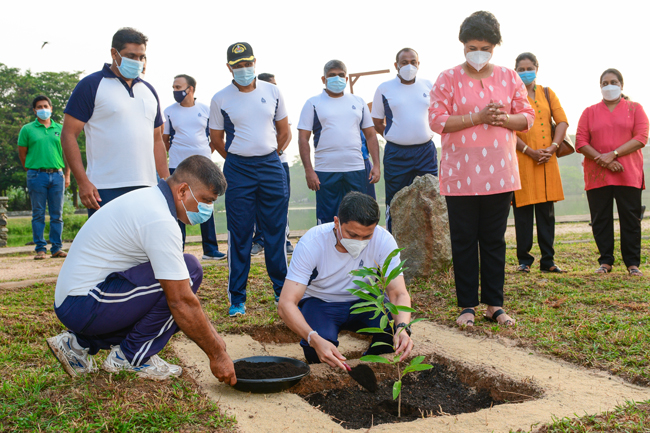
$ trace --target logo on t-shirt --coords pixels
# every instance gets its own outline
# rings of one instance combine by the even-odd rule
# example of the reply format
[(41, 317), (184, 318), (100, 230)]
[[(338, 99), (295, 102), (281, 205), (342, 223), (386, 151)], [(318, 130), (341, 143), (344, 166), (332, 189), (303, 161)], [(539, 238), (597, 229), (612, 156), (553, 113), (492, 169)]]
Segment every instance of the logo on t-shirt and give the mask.
[(425, 97), (426, 99), (427, 95), (426, 93), (425, 93), (423, 93), (423, 97)]
[(266, 100), (263, 98), (261, 98), (261, 102), (264, 103), (266, 103)]
[(353, 104), (352, 106), (352, 109), (355, 110), (356, 110), (356, 108)]
[(58, 132), (54, 132), (54, 134), (56, 137), (60, 136), (60, 133)]
[(201, 113), (198, 113), (198, 117), (201, 117)]
[(362, 259), (359, 264), (359, 268), (363, 268), (364, 264), (364, 262)]

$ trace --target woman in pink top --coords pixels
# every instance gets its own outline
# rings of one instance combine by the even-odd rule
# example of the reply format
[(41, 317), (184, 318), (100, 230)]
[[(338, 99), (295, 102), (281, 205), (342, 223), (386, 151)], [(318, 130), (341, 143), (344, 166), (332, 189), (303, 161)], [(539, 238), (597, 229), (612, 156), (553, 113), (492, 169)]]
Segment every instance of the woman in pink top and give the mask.
[(584, 110), (579, 122), (576, 137), (576, 149), (584, 155), (584, 174), (585, 186), (591, 214), (593, 235), (600, 253), (598, 273), (607, 273), (611, 271), (614, 260), (614, 243), (613, 200), (616, 200), (619, 215), (621, 238), (621, 251), (624, 262), (631, 276), (643, 276), (638, 267), (640, 263), (641, 235), (640, 216), (642, 212), (641, 195), (645, 188), (642, 149), (648, 141), (648, 119), (641, 105), (631, 101), (621, 93), (623, 86), (623, 76), (617, 69), (608, 69), (601, 75), (600, 82), (603, 101)]
[(481, 302), (487, 304), (486, 319), (506, 325), (514, 325), (515, 321), (502, 310), (506, 246), (504, 237), (513, 191), (520, 188), (516, 147), (516, 134), (512, 131), (525, 131), (533, 125), (535, 114), (527, 99), (527, 89), (515, 71), (489, 63), (495, 46), (501, 44), (500, 25), (492, 13), (479, 11), (466, 18), (461, 26), (459, 38), (464, 45), (466, 62), (441, 73), (430, 94), (430, 127), (442, 137), (442, 152), (440, 156), (440, 188), (447, 201), (458, 304), (462, 310), (457, 322), (461, 326), (474, 326), (475, 307), (479, 305), (479, 247), (480, 258)]

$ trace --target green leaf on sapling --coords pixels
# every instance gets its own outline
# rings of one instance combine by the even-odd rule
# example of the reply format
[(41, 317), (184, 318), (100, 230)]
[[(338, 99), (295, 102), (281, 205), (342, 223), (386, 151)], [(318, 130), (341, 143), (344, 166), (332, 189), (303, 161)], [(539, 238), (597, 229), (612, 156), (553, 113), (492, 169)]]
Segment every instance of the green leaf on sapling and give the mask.
[(360, 360), (366, 362), (373, 362), (378, 363), (391, 364), (391, 362), (387, 359), (383, 357), (376, 355), (366, 355), (362, 357), (361, 356)]
[(425, 364), (419, 364), (415, 365), (411, 365), (405, 368), (402, 373), (403, 375), (409, 373), (409, 372), (420, 371), (428, 370), (433, 368), (433, 365)]
[(370, 327), (368, 328), (364, 328), (357, 330), (357, 333), (382, 333), (389, 334), (383, 330), (384, 329), (374, 327)]
[(412, 320), (409, 324), (409, 326), (413, 324), (427, 319), (424, 318), (419, 318)]
[(372, 344), (371, 347), (374, 347), (383, 345), (388, 346), (394, 349), (394, 346), (385, 342), (376, 342)]
[(385, 306), (389, 311), (392, 315), (397, 315), (399, 312), (396, 306), (393, 304), (389, 302), (385, 302)]
[(413, 358), (410, 363), (409, 365), (411, 366), (415, 365), (420, 364), (424, 361), (425, 357), (426, 356), (418, 356), (414, 358)]
[(370, 307), (363, 307), (355, 309), (351, 311), (351, 314), (359, 314), (376, 310), (376, 307), (372, 307), (372, 306)]
[(383, 265), (381, 270), (383, 275), (386, 275), (389, 266), (393, 258), (400, 253), (403, 249), (404, 248), (398, 249), (400, 248), (393, 250), (386, 258)]
[(398, 305), (396, 305), (397, 310), (402, 312), (415, 313), (416, 311), (416, 310), (410, 307)]
[(384, 315), (380, 320), (380, 328), (384, 329), (387, 327), (388, 323), (388, 316)]
[(401, 388), (402, 382), (400, 379), (400, 381), (396, 381), (393, 386), (393, 399), (396, 400), (399, 396), (401, 392)]

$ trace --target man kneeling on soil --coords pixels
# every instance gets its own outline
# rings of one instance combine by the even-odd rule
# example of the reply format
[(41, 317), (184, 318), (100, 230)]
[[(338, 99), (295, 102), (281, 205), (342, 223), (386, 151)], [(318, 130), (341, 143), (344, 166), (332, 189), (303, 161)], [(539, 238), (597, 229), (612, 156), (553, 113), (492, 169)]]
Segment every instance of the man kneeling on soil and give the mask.
[[(289, 327), (302, 338), (300, 344), (309, 363), (325, 362), (331, 366), (346, 369), (343, 363), (346, 358), (338, 352), (338, 335), (341, 330), (356, 331), (363, 328), (380, 326), (380, 317), (372, 319), (374, 313), (350, 314), (350, 307), (362, 299), (350, 294), (347, 289), (359, 288), (352, 282), (356, 278), (349, 273), (357, 269), (382, 265), (389, 254), (398, 247), (390, 232), (378, 226), (380, 211), (377, 202), (370, 196), (357, 192), (350, 192), (343, 199), (333, 223), (322, 224), (311, 229), (301, 238), (294, 252), (279, 302), (278, 310), (281, 317)], [(394, 338), (386, 334), (373, 334), (372, 343), (381, 342), (392, 344), (403, 361), (410, 353), (413, 346), (408, 327)], [(410, 307), (410, 297), (406, 289), (404, 279), (401, 274), (391, 282), (387, 289), (387, 294), (391, 303)], [(365, 354), (379, 354), (393, 352), (392, 348), (385, 345), (371, 346)], [(410, 321), (410, 313), (401, 312), (394, 318), (397, 327), (406, 326)], [(401, 262), (398, 254), (389, 265), (389, 273)]]
[(79, 231), (59, 275), (55, 295), (55, 313), (69, 330), (46, 340), (50, 348), (70, 376), (97, 371), (93, 356), (101, 349), (111, 350), (102, 367), (107, 372), (132, 371), (145, 378), (160, 380), (181, 374), (181, 367), (167, 363), (157, 355), (179, 329), (200, 346), (209, 357), (212, 373), (221, 381), (234, 386), (236, 380), (233, 363), (226, 351), (225, 343), (209, 322), (196, 295), (203, 278), (202, 266), (193, 255), (183, 254), (182, 235), (176, 219), (191, 225), (200, 224), (211, 216), (214, 202), (226, 189), (226, 180), (217, 166), (206, 156), (193, 156), (184, 160), (167, 180), (161, 180), (157, 186), (133, 191), (103, 206)]

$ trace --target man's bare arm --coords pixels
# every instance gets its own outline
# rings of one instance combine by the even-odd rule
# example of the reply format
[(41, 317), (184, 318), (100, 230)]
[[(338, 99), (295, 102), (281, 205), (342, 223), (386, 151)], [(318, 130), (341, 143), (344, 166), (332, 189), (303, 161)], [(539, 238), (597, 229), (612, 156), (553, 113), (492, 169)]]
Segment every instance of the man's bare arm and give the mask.
[(224, 130), (210, 129), (210, 143), (211, 147), (215, 150), (226, 160), (227, 154), (225, 147), (225, 134)]
[(214, 376), (220, 381), (233, 386), (237, 381), (233, 363), (226, 351), (225, 344), (209, 322), (202, 309), (199, 300), (192, 291), (188, 280), (159, 280), (165, 295), (174, 320), (181, 330), (205, 352), (210, 361), (210, 367)]
[(19, 158), (24, 169), (27, 170), (26, 165), (25, 167), (27, 152), (28, 154), (28, 148), (24, 146), (18, 146), (18, 148)]
[(98, 203), (101, 199), (96, 187), (90, 182), (86, 174), (78, 144), (77, 139), (84, 127), (85, 123), (66, 113), (61, 134), (61, 141), (62, 149), (68, 165), (76, 179), (79, 189), (79, 196), (83, 205), (87, 208), (96, 210), (100, 207)]
[(158, 176), (162, 179), (166, 179), (170, 176), (169, 171), (167, 159), (167, 152), (162, 137), (164, 124), (157, 127), (159, 128), (154, 128), (154, 156), (156, 169)]

